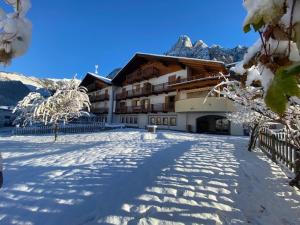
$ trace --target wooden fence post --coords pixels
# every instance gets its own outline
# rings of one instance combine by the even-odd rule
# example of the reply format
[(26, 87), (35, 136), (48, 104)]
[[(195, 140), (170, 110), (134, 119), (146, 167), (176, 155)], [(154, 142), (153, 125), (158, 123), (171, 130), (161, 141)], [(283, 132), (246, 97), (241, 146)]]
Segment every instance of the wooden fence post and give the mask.
[(276, 138), (274, 134), (271, 136), (270, 135), (271, 139), (271, 158), (273, 162), (276, 162)]

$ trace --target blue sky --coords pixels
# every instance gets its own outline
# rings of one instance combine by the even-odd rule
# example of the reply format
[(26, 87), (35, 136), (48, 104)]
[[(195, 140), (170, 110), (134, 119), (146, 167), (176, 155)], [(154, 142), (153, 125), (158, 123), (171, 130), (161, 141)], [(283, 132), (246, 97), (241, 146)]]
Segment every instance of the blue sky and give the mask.
[[(256, 34), (243, 34), (242, 25), (246, 13), (242, 5), (242, 0), (150, 0), (39, 0), (32, 0), (32, 7), (28, 15), (33, 24), (33, 36), (31, 45), (29, 50), (25, 55), (14, 60), (10, 66), (6, 67), (1, 66), (0, 71), (17, 72), (38, 77), (71, 78), (76, 72), (79, 78), (89, 71), (94, 71), (95, 65), (99, 65), (100, 74), (106, 75), (115, 68), (121, 67), (132, 57), (135, 52), (143, 52), (159, 54), (167, 51), (177, 40), (180, 35), (185, 34), (191, 37), (192, 41), (203, 39), (208, 45), (217, 44), (227, 47), (233, 47), (239, 44), (249, 46), (257, 39)], [(2, 0), (0, 6), (4, 4)]]

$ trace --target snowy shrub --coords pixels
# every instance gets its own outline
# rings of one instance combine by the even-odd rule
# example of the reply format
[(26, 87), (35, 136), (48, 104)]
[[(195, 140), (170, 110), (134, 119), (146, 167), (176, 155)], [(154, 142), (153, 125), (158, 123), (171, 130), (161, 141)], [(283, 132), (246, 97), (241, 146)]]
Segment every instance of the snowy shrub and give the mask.
[(46, 125), (50, 124), (53, 125), (55, 133), (55, 141), (57, 137), (58, 127), (58, 123), (67, 123), (71, 120), (79, 117), (83, 115), (87, 115), (90, 108), (90, 103), (89, 98), (87, 94), (87, 90), (83, 87), (79, 87), (76, 79), (72, 79), (64, 84), (61, 89), (57, 90), (54, 95), (46, 99), (42, 98), (40, 94), (36, 93), (31, 93), (22, 100), (18, 105), (14, 111), (18, 113), (19, 111), (19, 115), (14, 123), (18, 125), (21, 120), (23, 125), (30, 123), (37, 122), (41, 122)]

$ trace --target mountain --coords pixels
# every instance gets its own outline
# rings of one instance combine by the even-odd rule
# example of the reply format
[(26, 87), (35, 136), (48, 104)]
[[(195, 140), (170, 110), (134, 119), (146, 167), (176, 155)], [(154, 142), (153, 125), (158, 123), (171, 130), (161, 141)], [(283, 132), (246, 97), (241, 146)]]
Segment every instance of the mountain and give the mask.
[(213, 45), (209, 47), (203, 40), (199, 40), (194, 43), (192, 43), (191, 39), (186, 35), (182, 35), (169, 51), (165, 53), (166, 55), (175, 56), (204, 59), (208, 60), (212, 60), (221, 61), (227, 64), (237, 62), (242, 60), (244, 55), (247, 51), (247, 47), (241, 46), (240, 45), (234, 48), (224, 48), (218, 45)]
[[(21, 100), (30, 92), (37, 92), (46, 97), (50, 95), (58, 88), (64, 85), (65, 82), (70, 80), (68, 79), (48, 79), (44, 78), (42, 79), (30, 76), (26, 76), (21, 74), (4, 72), (0, 72), (0, 106), (16, 106), (17, 102)], [(80, 81), (77, 80), (79, 85)]]
[(112, 79), (116, 76), (116, 74), (122, 70), (122, 68), (117, 68), (115, 69), (107, 75), (107, 78)]
[(30, 90), (29, 88), (20, 81), (1, 81), (0, 79), (0, 106), (14, 106), (27, 95), (29, 94)]

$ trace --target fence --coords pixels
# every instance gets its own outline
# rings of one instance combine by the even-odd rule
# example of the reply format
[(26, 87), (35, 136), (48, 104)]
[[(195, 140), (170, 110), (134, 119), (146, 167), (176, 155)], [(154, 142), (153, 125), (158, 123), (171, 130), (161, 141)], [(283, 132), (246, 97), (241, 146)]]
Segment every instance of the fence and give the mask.
[[(96, 132), (104, 129), (105, 127), (105, 123), (103, 122), (98, 122), (100, 123), (84, 124), (77, 124), (59, 125), (58, 130), (59, 133), (79, 133), (92, 132)], [(13, 134), (16, 135), (36, 135), (49, 134), (54, 133), (54, 129), (53, 126), (35, 126), (37, 127), (32, 127), (16, 128), (13, 130)]]
[(273, 161), (282, 163), (283, 164), (289, 168), (292, 172), (296, 173), (300, 171), (299, 164), (295, 163), (297, 159), (300, 160), (300, 149), (298, 149), (288, 141), (289, 139), (287, 134), (282, 132), (278, 133), (275, 133), (265, 128), (264, 128), (260, 131), (259, 140), (260, 146), (261, 148)]

